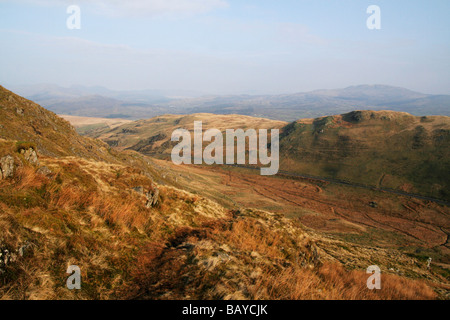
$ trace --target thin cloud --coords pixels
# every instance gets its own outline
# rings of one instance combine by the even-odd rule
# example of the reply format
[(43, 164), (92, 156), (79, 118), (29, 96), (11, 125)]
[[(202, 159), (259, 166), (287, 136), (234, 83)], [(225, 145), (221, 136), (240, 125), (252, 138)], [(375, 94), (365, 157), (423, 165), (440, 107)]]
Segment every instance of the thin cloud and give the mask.
[(135, 50), (131, 47), (127, 45), (121, 44), (110, 44), (92, 41), (77, 37), (61, 36), (54, 36), (42, 34), (20, 30), (6, 29), (0, 29), (0, 33), (8, 33), (12, 34), (25, 36), (32, 40), (37, 41), (43, 46), (52, 45), (72, 50), (75, 48), (79, 49), (81, 51), (88, 49), (101, 49), (115, 51), (126, 51), (131, 52)]
[(173, 15), (191, 15), (205, 13), (218, 9), (225, 8), (229, 6), (228, 2), (224, 0), (88, 0), (77, 0), (79, 1), (68, 0), (0, 0), (0, 3), (23, 3), (32, 5), (47, 6), (67, 6), (75, 4), (82, 6), (84, 5), (100, 14), (111, 16), (150, 16)]

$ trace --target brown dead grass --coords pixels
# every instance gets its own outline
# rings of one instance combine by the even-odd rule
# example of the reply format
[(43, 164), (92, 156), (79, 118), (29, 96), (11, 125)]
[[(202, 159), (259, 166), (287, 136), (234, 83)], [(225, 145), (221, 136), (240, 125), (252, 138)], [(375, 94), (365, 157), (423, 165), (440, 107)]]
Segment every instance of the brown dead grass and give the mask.
[[(149, 188), (156, 187), (150, 179), (134, 169), (93, 163), (72, 158), (60, 159), (43, 159), (42, 163), (54, 172), (47, 177), (36, 173), (36, 168), (25, 166), (20, 167), (14, 180), (2, 181), (0, 193), (0, 240), (13, 249), (29, 242), (33, 242), (33, 252), (17, 260), (0, 283), (0, 299), (109, 299), (113, 298), (144, 299), (356, 299), (432, 299), (437, 297), (426, 284), (390, 275), (382, 275), (382, 291), (370, 293), (365, 287), (367, 276), (363, 271), (348, 271), (338, 264), (329, 264), (307, 233), (301, 228), (278, 215), (255, 210), (229, 211), (205, 198), (170, 187), (159, 187), (162, 201), (158, 207), (149, 209), (145, 207), (145, 196), (130, 189), (135, 186), (143, 185)], [(67, 264), (78, 264), (83, 270), (83, 291), (76, 293), (64, 290)]]
[[(291, 300), (413, 300), (436, 299), (437, 295), (426, 283), (388, 274), (382, 274), (382, 289), (373, 291), (367, 289), (366, 284), (369, 275), (361, 270), (347, 270), (339, 263), (320, 262), (320, 257), (315, 258), (313, 246), (306, 237), (297, 252), (303, 253), (295, 260), (293, 256), (287, 257), (285, 250), (290, 244), (283, 239), (288, 236), (285, 231), (278, 235), (273, 235), (271, 229), (266, 229), (259, 219), (242, 216), (236, 221), (232, 218), (206, 222), (200, 227), (181, 227), (175, 230), (164, 245), (159, 242), (152, 243), (140, 252), (133, 274), (134, 279), (127, 293), (127, 298), (154, 299), (223, 299)], [(226, 255), (222, 249), (226, 242)]]
[(437, 298), (437, 294), (428, 286), (422, 282), (407, 279), (392, 275), (381, 275), (381, 284), (382, 288), (379, 290), (370, 290), (365, 286), (369, 275), (361, 271), (356, 270), (348, 271), (344, 269), (341, 265), (328, 263), (315, 270), (289, 268), (277, 273), (271, 272), (260, 279), (256, 288), (255, 293), (256, 299), (263, 295), (257, 292), (264, 292), (264, 298), (286, 300), (322, 299), (329, 300), (429, 300)]
[(278, 248), (283, 245), (283, 240), (280, 235), (280, 234), (275, 231), (271, 232), (262, 226), (262, 225), (250, 220), (240, 220), (232, 225), (232, 229), (225, 234), (226, 239), (240, 250), (253, 252), (254, 251), (258, 253), (275, 259), (280, 258), (284, 258)]
[(16, 189), (21, 190), (33, 188), (39, 188), (46, 182), (46, 178), (42, 176), (36, 174), (36, 168), (35, 168), (31, 166), (23, 166), (18, 168), (16, 172), (17, 178), (18, 184), (17, 182)]

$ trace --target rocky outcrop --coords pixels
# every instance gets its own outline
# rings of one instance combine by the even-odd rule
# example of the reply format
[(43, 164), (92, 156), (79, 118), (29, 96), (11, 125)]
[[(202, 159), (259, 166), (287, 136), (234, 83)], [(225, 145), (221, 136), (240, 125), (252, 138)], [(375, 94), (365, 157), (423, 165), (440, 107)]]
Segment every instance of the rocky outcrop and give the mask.
[(8, 178), (13, 177), (14, 173), (14, 159), (12, 156), (8, 155), (3, 157), (0, 160), (0, 179), (4, 179)]
[(135, 191), (146, 196), (147, 200), (146, 206), (147, 208), (151, 208), (158, 204), (159, 198), (159, 193), (160, 195), (159, 189), (155, 186), (153, 186), (153, 190), (147, 191), (149, 192), (144, 192), (144, 187), (140, 186), (132, 188)]
[(6, 267), (10, 264), (16, 261), (17, 257), (15, 253), (10, 251), (1, 241), (0, 243), (0, 275), (6, 272)]
[(20, 152), (24, 157), (26, 161), (33, 165), (39, 166), (39, 160), (36, 151), (32, 148), (28, 148), (30, 149), (22, 149)]
[(149, 208), (153, 207), (158, 204), (159, 198), (159, 189), (155, 187), (154, 186), (154, 190), (147, 193), (146, 194), (148, 201), (146, 205), (147, 208)]

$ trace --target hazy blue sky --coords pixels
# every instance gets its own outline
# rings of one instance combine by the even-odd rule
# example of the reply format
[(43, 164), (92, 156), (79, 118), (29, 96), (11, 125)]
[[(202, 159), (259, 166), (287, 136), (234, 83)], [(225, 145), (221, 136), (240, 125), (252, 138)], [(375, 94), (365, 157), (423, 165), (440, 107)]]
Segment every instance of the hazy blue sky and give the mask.
[[(205, 93), (285, 93), (327, 88), (338, 88), (360, 84), (384, 84), (400, 86), (427, 93), (450, 93), (450, 0), (417, 1), (413, 0), (380, 1), (376, 0), (181, 0), (13, 0), (0, 0), (0, 84), (17, 84), (53, 83), (65, 86), (75, 84), (100, 85), (115, 89), (130, 89), (187, 90)], [(66, 26), (67, 14), (66, 9), (72, 3), (81, 7), (81, 30), (69, 30)], [(373, 4), (381, 7), (381, 30), (370, 30), (366, 27), (367, 7)]]

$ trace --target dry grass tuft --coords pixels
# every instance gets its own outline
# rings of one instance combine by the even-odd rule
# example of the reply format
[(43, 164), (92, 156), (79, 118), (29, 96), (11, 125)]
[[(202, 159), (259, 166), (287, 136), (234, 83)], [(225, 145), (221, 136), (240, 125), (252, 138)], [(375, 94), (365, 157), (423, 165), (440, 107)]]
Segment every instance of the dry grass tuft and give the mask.
[(331, 300), (428, 300), (437, 298), (437, 294), (428, 286), (425, 283), (408, 279), (402, 278), (398, 276), (385, 274), (381, 274), (381, 290), (369, 290), (366, 286), (366, 282), (369, 276), (366, 272), (356, 270), (348, 271), (338, 264), (333, 264), (327, 263), (315, 270), (295, 268), (291, 268), (278, 272), (270, 272), (260, 279), (254, 293), (255, 298), (290, 300), (320, 299)]

